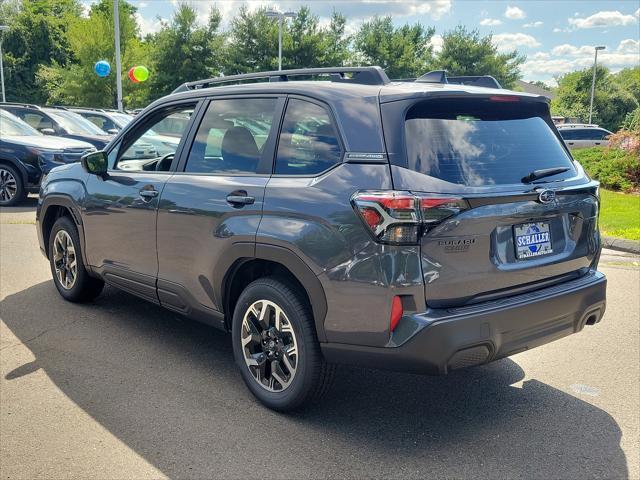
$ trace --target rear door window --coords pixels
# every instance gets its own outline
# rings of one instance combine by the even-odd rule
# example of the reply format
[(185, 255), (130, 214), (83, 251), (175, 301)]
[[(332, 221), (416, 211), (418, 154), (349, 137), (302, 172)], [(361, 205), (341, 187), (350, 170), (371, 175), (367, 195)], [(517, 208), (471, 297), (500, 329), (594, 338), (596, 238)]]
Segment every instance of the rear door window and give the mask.
[(318, 174), (328, 169), (339, 162), (341, 158), (341, 147), (330, 115), (324, 107), (307, 101), (296, 99), (289, 99), (279, 140), (275, 168), (275, 174), (310, 176)]
[(518, 102), (494, 102), (487, 99), (443, 99), (423, 101), (410, 108), (405, 119), (405, 137), (408, 168), (450, 183), (471, 186), (485, 186), (521, 183), (521, 179), (534, 170), (556, 167), (569, 167), (569, 171), (548, 178), (554, 180), (572, 177), (575, 173), (572, 163), (561, 143), (543, 117), (546, 105), (528, 105)]
[(274, 120), (277, 98), (244, 98), (242, 99), (215, 99), (211, 101), (199, 127), (188, 157), (185, 172), (223, 175), (243, 175), (256, 173)]

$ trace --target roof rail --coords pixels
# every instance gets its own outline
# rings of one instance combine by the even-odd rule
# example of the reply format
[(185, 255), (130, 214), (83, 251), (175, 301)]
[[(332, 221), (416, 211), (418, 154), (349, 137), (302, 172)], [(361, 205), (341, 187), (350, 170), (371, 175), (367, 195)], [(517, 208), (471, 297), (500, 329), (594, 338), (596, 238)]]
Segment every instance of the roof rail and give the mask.
[(465, 85), (500, 89), (502, 88), (498, 81), (493, 77), (489, 75), (479, 76), (447, 76), (446, 71), (444, 70), (434, 70), (436, 71), (431, 71), (421, 76), (414, 81), (418, 83), (439, 83), (460, 84)]
[[(389, 79), (383, 69), (376, 66), (370, 67), (329, 67), (285, 70), (279, 71), (256, 72), (245, 74), (226, 76), (184, 83), (175, 89), (173, 93), (183, 92), (195, 89), (217, 86), (229, 83), (242, 82), (249, 80), (253, 80), (268, 79), (269, 82), (275, 82), (288, 81), (290, 77), (299, 76), (312, 76), (329, 75), (331, 82), (338, 82), (371, 85), (383, 85), (389, 83)], [(346, 73), (351, 73), (352, 77), (346, 77)]]
[(37, 105), (33, 104), (26, 103), (20, 102), (0, 102), (0, 107), (4, 105), (5, 106), (19, 106), (24, 107), (37, 109), (41, 109), (41, 107)]

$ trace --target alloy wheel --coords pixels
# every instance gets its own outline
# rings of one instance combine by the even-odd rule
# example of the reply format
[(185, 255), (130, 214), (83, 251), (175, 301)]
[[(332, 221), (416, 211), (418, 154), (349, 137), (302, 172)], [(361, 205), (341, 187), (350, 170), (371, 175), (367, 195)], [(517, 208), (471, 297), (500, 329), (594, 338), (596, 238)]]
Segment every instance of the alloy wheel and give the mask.
[(55, 237), (53, 245), (53, 261), (56, 274), (59, 284), (66, 290), (73, 288), (77, 278), (78, 269), (75, 248), (72, 240), (69, 234), (64, 230), (59, 230)]
[(0, 202), (8, 202), (14, 198), (17, 192), (18, 187), (17, 182), (14, 176), (10, 171), (0, 167)]
[(290, 386), (295, 376), (298, 363), (298, 347), (295, 334), (292, 325), (283, 310), (274, 302), (267, 300), (258, 300), (249, 306), (244, 315), (242, 324), (241, 335), (242, 349), (246, 365), (256, 382), (265, 389), (272, 392), (281, 392)]

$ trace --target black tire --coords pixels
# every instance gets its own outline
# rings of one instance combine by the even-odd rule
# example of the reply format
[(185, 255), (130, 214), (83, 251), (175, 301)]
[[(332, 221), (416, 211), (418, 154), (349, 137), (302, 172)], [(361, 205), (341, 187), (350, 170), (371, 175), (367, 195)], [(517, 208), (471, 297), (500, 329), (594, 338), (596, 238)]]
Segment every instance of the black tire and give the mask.
[[(81, 244), (77, 228), (70, 217), (64, 216), (57, 219), (52, 228), (49, 238), (48, 252), (51, 271), (54, 283), (61, 296), (67, 300), (73, 302), (83, 302), (92, 300), (100, 294), (104, 286), (103, 281), (89, 275), (85, 267), (82, 259)], [(73, 283), (65, 287), (60, 279), (56, 268), (55, 249), (54, 245), (60, 232), (63, 232), (60, 238), (66, 238), (64, 234), (68, 235), (72, 243), (76, 268)], [(71, 255), (67, 258), (71, 259)]]
[[(289, 281), (276, 277), (266, 277), (254, 281), (246, 287), (240, 296), (235, 307), (232, 328), (232, 336), (234, 356), (244, 381), (249, 389), (258, 400), (266, 406), (277, 411), (290, 411), (300, 407), (312, 400), (317, 399), (325, 393), (332, 381), (335, 367), (326, 363), (322, 355), (317, 337), (312, 314), (303, 296)], [(263, 299), (280, 307), (285, 316), (285, 320), (293, 330), (298, 353), (296, 357), (295, 372), (287, 387), (279, 391), (269, 391), (265, 385), (261, 385), (245, 360), (245, 349), (242, 344), (243, 328), (243, 321), (251, 306)]]
[[(17, 205), (22, 202), (23, 202), (27, 194), (23, 181), (22, 176), (18, 170), (14, 166), (0, 162), (0, 206), (4, 207)], [(8, 179), (12, 184), (5, 183)], [(11, 198), (7, 197), (11, 194)]]

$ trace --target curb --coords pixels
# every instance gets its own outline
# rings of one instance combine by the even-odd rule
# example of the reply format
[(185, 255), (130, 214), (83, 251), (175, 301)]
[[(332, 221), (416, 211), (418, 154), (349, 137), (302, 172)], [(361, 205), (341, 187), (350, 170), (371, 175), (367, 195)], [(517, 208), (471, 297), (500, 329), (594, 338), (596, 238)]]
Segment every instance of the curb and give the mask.
[(630, 240), (607, 236), (602, 236), (602, 245), (604, 248), (637, 254), (640, 254), (640, 241)]

